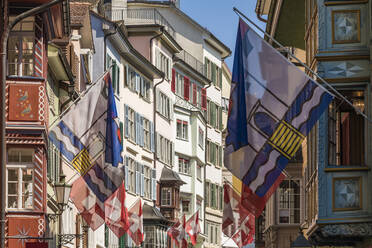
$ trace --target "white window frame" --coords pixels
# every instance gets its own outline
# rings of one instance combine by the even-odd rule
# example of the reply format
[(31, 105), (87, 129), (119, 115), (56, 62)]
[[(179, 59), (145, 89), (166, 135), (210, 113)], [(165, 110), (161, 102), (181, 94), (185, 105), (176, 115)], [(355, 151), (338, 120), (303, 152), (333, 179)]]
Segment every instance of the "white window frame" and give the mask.
[(149, 150), (151, 150), (151, 141), (150, 134), (151, 136), (150, 131), (150, 121), (145, 118), (143, 118), (143, 122), (144, 138), (144, 147)]
[[(34, 200), (35, 194), (34, 196), (35, 188), (34, 186), (35, 176), (34, 155), (34, 149), (26, 148), (10, 148), (8, 151), (7, 156), (8, 154), (8, 161), (9, 159), (9, 152), (11, 149), (23, 151), (25, 150), (32, 151), (32, 161), (28, 162), (8, 162), (7, 160), (6, 171), (6, 209), (17, 210), (23, 210), (21, 211), (28, 210), (32, 211), (35, 207), (34, 204)], [(32, 203), (32, 207), (27, 208), (23, 207), (22, 206), (23, 199), (22, 199), (24, 194), (23, 187), (22, 171), (26, 169), (26, 170), (31, 169), (32, 171), (32, 194), (31, 199)], [(8, 207), (9, 201), (8, 203), (9, 196), (8, 192), (9, 188), (8, 186), (9, 180), (9, 170), (18, 170), (17, 181), (17, 206), (16, 208)]]
[(199, 128), (198, 143), (199, 147), (204, 150), (204, 131), (200, 126)]
[[(171, 187), (163, 187), (161, 190), (161, 206), (170, 206), (174, 205), (172, 203), (172, 195), (173, 191)], [(166, 193), (167, 197), (165, 199), (165, 195)], [(169, 200), (168, 197), (168, 193), (169, 195)], [(167, 193), (166, 191), (167, 189)]]
[(177, 139), (179, 139), (183, 140), (188, 141), (188, 122), (180, 119), (177, 119), (176, 126), (177, 126), (177, 130), (176, 135)]
[(150, 199), (151, 197), (152, 188), (151, 185), (152, 171), (150, 167), (146, 166), (144, 166), (144, 197)]
[(133, 158), (129, 157), (128, 158), (128, 180), (129, 178), (128, 187), (128, 191), (133, 192), (131, 193), (136, 193), (136, 162)]
[(187, 175), (191, 175), (191, 165), (190, 160), (182, 157), (178, 157), (179, 173), (181, 173)]
[(135, 116), (135, 112), (132, 108), (128, 107), (128, 136), (131, 141), (136, 142), (136, 133)]
[[(300, 224), (301, 222), (301, 181), (302, 180), (295, 178), (291, 179), (286, 179), (282, 181), (283, 184), (286, 180), (287, 181), (291, 184), (295, 182), (297, 182), (298, 183), (299, 191), (297, 194), (294, 194), (293, 189), (291, 186), (290, 189), (293, 192), (288, 192), (287, 196), (286, 201), (289, 205), (288, 207), (282, 207), (281, 204), (281, 199), (286, 196), (282, 196), (282, 193), (286, 193), (287, 192), (282, 192), (282, 188), (279, 186), (277, 193), (278, 194), (277, 201), (278, 206), (277, 211), (278, 220), (277, 220), (280, 225), (283, 225)], [(288, 211), (288, 222), (281, 222), (280, 215), (281, 211)], [(295, 202), (295, 197), (297, 196), (299, 200), (299, 207), (295, 208), (291, 206), (291, 202), (292, 200), (294, 204)], [(292, 210), (293, 212), (293, 217), (294, 215), (294, 211), (298, 211), (298, 214), (299, 222), (294, 222), (294, 220), (292, 220)]]

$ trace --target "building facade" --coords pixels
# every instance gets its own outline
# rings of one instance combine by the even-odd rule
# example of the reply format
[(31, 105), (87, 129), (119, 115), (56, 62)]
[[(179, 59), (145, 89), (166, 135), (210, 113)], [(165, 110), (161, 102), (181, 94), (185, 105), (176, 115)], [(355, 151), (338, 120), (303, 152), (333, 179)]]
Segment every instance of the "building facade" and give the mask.
[[(287, 47), (304, 50), (306, 54), (306, 64), (348, 99), (353, 106), (341, 101), (337, 97), (320, 119), (308, 136), (303, 148), (303, 162), (299, 187), (300, 197), (300, 216), (298, 224), (304, 229), (304, 234), (313, 245), (324, 246), (339, 246), (366, 247), (370, 245), (371, 225), (371, 211), (370, 196), (368, 192), (370, 177), (369, 169), (371, 165), (370, 155), (371, 145), (369, 141), (371, 125), (363, 116), (357, 113), (354, 108), (358, 109), (366, 115), (370, 116), (369, 102), (370, 86), (370, 69), (367, 65), (370, 59), (370, 44), (368, 38), (370, 34), (370, 6), (368, 1), (314, 1), (310, 0), (299, 3), (291, 1), (258, 1), (256, 11), (259, 16), (268, 15), (266, 31)], [(263, 229), (265, 245), (273, 240), (273, 233), (268, 227), (274, 227), (268, 219), (268, 215), (279, 213), (280, 222), (280, 205), (268, 208), (265, 212), (265, 222), (268, 222)], [(275, 247), (285, 247), (276, 234)], [(275, 196), (281, 194), (282, 188), (279, 188)], [(279, 232), (285, 228), (280, 227)]]
[[(71, 98), (68, 89), (74, 86), (74, 76), (67, 62), (67, 58), (60, 45), (65, 41), (69, 42), (70, 30), (69, 25), (70, 21), (68, 13), (69, 7), (68, 3), (60, 3), (49, 8), (39, 14), (24, 18), (11, 30), (7, 46), (6, 96), (6, 150), (7, 158), (6, 169), (6, 215), (5, 246), (10, 248), (17, 247), (25, 247), (29, 244), (42, 242), (51, 237), (56, 244), (55, 232), (59, 225), (54, 225), (53, 216), (59, 211), (52, 190), (53, 180), (60, 181), (57, 176), (50, 176), (52, 168), (49, 163), (49, 144), (45, 138), (51, 124), (60, 112), (59, 106)], [(35, 1), (31, 4), (26, 1), (4, 1), (5, 5), (2, 11), (2, 23), (8, 23), (14, 20), (16, 16), (25, 11), (42, 5), (51, 1)], [(65, 99), (60, 101), (59, 96), (65, 94)]]
[[(186, 15), (178, 7), (181, 2), (164, 1), (166, 2), (129, 1), (121, 6), (112, 3), (104, 7), (106, 17), (114, 21), (124, 20), (127, 29), (129, 40), (135, 48), (165, 74), (164, 80), (154, 87), (155, 91), (156, 119), (155, 123), (156, 141), (156, 164), (158, 191), (157, 205), (163, 215), (173, 222), (184, 213), (188, 217), (199, 211), (202, 234), (197, 246), (203, 245), (207, 247), (219, 247), (222, 216), (222, 127), (222, 62), (225, 57), (230, 55), (230, 50), (225, 46), (208, 31)], [(172, 169), (174, 176), (173, 180), (164, 181), (164, 169)], [(170, 145), (169, 149), (172, 160), (168, 162), (161, 157), (168, 152), (167, 144), (169, 139)], [(158, 110), (159, 105), (164, 107), (163, 98), (170, 100), (169, 117), (167, 111), (167, 100), (165, 109)]]

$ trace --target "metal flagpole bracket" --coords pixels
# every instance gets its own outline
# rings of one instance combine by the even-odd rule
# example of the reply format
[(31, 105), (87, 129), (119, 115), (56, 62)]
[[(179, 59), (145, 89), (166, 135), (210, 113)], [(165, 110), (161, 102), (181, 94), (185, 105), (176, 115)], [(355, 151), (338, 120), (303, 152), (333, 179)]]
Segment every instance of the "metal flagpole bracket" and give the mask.
[[(338, 91), (330, 84), (321, 77), (304, 63), (293, 54), (288, 48), (284, 46), (264, 30), (261, 28), (249, 18), (245, 15), (239, 10), (235, 7), (233, 7), (233, 11), (240, 17), (242, 17), (248, 21), (251, 24), (258, 30), (267, 36), (271, 40), (281, 48), (284, 50), (301, 65), (306, 68), (309, 72), (316, 77), (330, 89), (340, 98), (343, 100), (353, 108), (356, 112), (362, 116), (372, 124), (372, 120), (365, 114), (360, 110), (353, 105), (349, 100)], [(321, 87), (330, 94), (333, 95), (330, 91), (320, 84), (315, 80), (312, 81)]]
[(82, 239), (84, 236), (84, 234), (59, 234), (58, 237), (58, 247), (65, 246), (63, 245), (73, 244), (72, 241), (77, 238), (78, 238)]

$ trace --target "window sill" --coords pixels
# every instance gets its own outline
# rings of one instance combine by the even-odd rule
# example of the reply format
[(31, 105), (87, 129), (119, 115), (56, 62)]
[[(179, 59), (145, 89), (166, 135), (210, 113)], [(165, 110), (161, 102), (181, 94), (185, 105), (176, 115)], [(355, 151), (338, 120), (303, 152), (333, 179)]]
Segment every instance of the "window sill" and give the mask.
[(25, 81), (29, 80), (34, 81), (44, 81), (44, 78), (40, 77), (26, 76), (22, 76), (10, 75), (12, 76), (7, 76), (7, 80), (21, 80)]
[(187, 142), (190, 141), (188, 139), (180, 138), (181, 137), (176, 137), (176, 139)]
[(370, 168), (365, 166), (354, 166), (356, 167), (350, 166), (341, 166), (337, 167), (329, 167), (324, 169), (325, 172), (329, 172), (346, 171), (370, 171)]
[(161, 113), (157, 110), (156, 113), (157, 111), (158, 115), (164, 119), (169, 123), (170, 123), (171, 119), (167, 117)]
[(190, 177), (193, 175), (181, 172), (177, 172), (181, 175), (182, 175)]

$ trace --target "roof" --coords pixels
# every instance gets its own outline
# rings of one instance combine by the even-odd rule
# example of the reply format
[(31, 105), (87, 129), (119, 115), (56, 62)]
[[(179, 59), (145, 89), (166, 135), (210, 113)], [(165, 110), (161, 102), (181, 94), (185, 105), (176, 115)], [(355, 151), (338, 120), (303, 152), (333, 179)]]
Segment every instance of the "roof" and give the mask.
[(231, 55), (231, 51), (229, 47), (228, 47), (216, 37), (206, 28), (202, 26), (197, 22), (181, 10), (175, 6), (172, 2), (168, 1), (152, 1), (138, 0), (134, 2), (132, 1), (128, 1), (128, 4), (136, 4), (136, 3), (152, 5), (166, 6), (170, 8), (180, 15), (187, 19), (194, 25), (208, 34), (213, 41), (226, 51), (224, 58), (229, 56)]
[(159, 181), (162, 182), (175, 182), (181, 185), (186, 183), (180, 178), (180, 177), (177, 172), (176, 172), (165, 166), (164, 165), (161, 176)]
[(157, 68), (140, 53), (133, 47), (127, 38), (125, 32), (122, 30), (126, 27), (123, 22), (116, 23), (109, 20), (104, 17), (93, 11), (90, 11), (90, 14), (99, 19), (106, 24), (104, 31), (105, 35), (112, 33), (108, 37), (111, 42), (119, 47), (115, 47), (121, 55), (127, 60), (137, 65), (145, 66), (148, 68), (147, 73), (151, 72), (154, 78), (159, 78), (164, 76), (164, 73)]
[(143, 218), (147, 220), (159, 220), (168, 221), (156, 207), (151, 206), (146, 203), (144, 203), (142, 211), (143, 211)]

